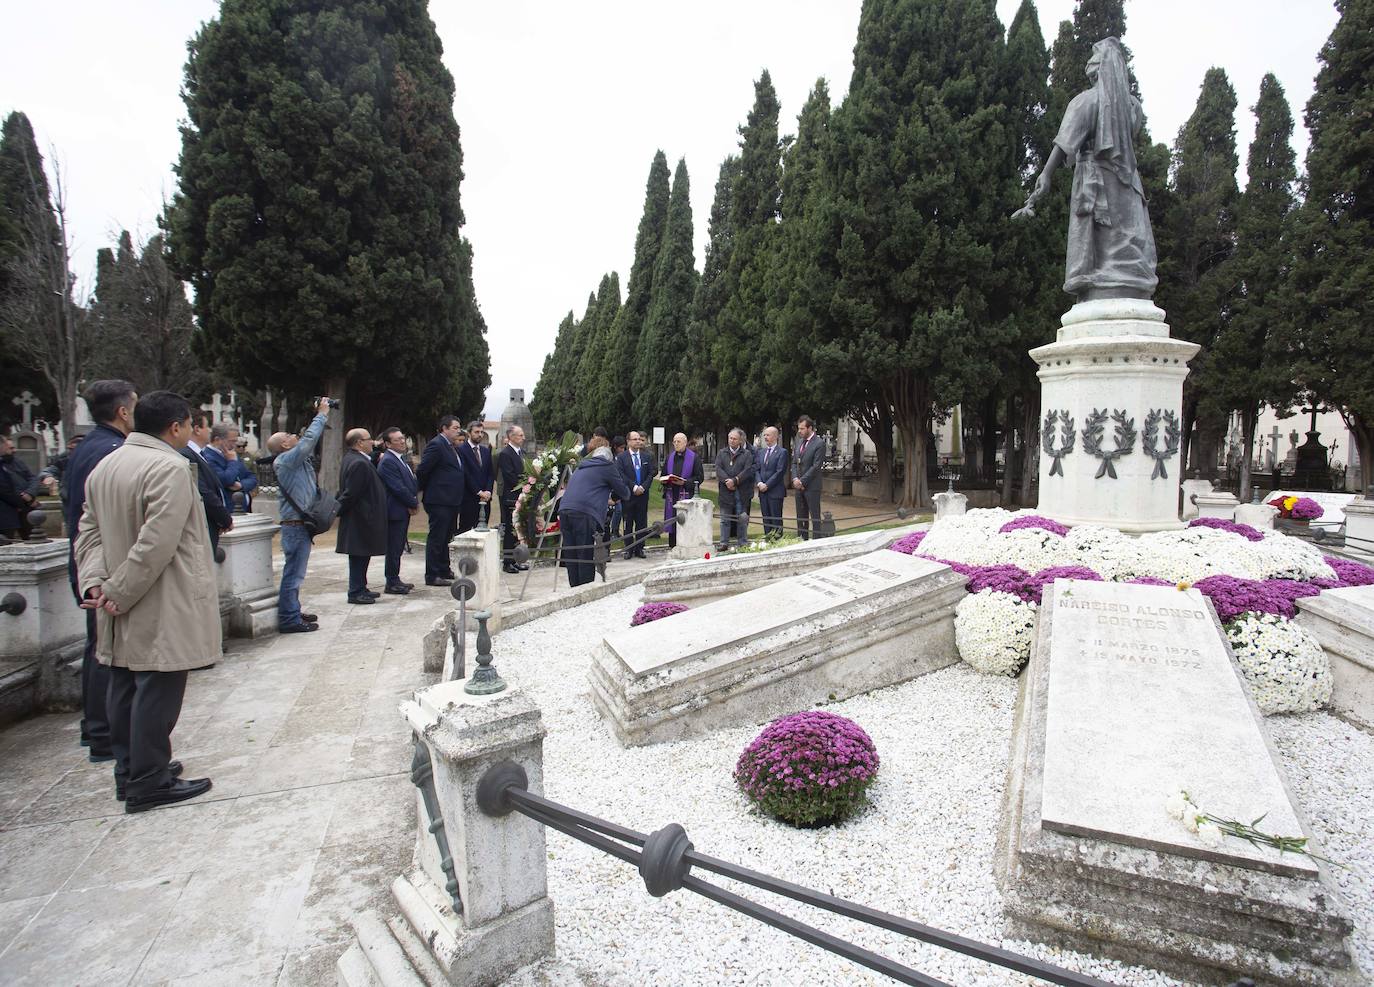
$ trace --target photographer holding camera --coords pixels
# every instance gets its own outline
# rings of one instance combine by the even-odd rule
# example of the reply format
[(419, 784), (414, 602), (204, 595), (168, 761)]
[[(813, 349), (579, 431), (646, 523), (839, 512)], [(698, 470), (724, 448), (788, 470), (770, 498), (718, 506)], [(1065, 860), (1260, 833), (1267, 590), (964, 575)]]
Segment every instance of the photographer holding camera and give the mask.
[(284, 558), (278, 605), (278, 620), (280, 633), (310, 632), (319, 629), (315, 615), (301, 613), (299, 591), (304, 578), (311, 548), (311, 536), (306, 527), (301, 511), (314, 503), (319, 489), (315, 471), (310, 459), (326, 427), (328, 409), (338, 404), (325, 396), (318, 400), (315, 417), (300, 437), (282, 432), (273, 433), (267, 441), (268, 451), (275, 457), (274, 468), (282, 496), (280, 504), (281, 542)]

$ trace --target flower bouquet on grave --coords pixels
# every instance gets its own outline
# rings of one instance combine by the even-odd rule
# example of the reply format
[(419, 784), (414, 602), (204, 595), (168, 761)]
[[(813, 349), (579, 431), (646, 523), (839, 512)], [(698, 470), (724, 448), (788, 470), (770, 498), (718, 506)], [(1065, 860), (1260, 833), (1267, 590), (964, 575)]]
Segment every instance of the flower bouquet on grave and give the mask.
[(576, 469), (582, 449), (579, 437), (571, 431), (565, 433), (562, 439), (525, 463), (525, 478), (515, 504), (514, 515), (517, 538), (529, 546), (531, 534), (537, 535), (541, 529), (547, 535), (557, 532), (556, 520), (544, 527), (542, 518), (537, 517), (548, 498), (556, 498), (566, 473)]
[(1279, 509), (1279, 518), (1305, 523), (1309, 521), (1318, 519), (1323, 516), (1323, 508), (1315, 501), (1309, 498), (1296, 496), (1277, 497), (1267, 503)]
[(1240, 839), (1254, 846), (1266, 846), (1277, 850), (1281, 853), (1296, 853), (1346, 869), (1344, 865), (1313, 853), (1307, 847), (1308, 839), (1304, 837), (1290, 837), (1267, 833), (1258, 828), (1267, 813), (1249, 823), (1219, 817), (1201, 810), (1186, 790), (1178, 790), (1166, 799), (1165, 810), (1170, 817), (1180, 821), (1189, 832), (1196, 834), (1208, 848), (1220, 848), (1225, 836)]

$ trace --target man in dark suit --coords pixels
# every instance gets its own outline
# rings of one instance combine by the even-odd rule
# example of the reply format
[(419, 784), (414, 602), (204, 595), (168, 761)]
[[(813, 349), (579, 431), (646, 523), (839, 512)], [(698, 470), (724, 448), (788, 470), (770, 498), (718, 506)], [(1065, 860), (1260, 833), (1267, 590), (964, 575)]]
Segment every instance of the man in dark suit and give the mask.
[(367, 588), (367, 572), (371, 557), (387, 553), (387, 494), (383, 483), (370, 458), (372, 444), (371, 437), (366, 429), (354, 428), (345, 435), (346, 450), (341, 463), (339, 482), (339, 527), (335, 552), (348, 556), (349, 574), (347, 601), (351, 604), (373, 604), (380, 595)]
[(446, 415), (439, 421), (440, 432), (425, 446), (417, 472), (417, 482), (428, 518), (426, 547), (425, 583), (429, 586), (448, 586), (454, 578), (449, 553), (449, 544), (456, 532), (458, 516), (465, 492), (464, 468), (455, 447), (464, 432), (456, 416)]
[(794, 490), (798, 529), (801, 539), (808, 540), (812, 532), (820, 538), (822, 475), (821, 471), (824, 458), (824, 441), (816, 435), (813, 419), (803, 414), (797, 421), (798, 440), (791, 467), (791, 485)]
[(528, 569), (528, 565), (515, 562), (509, 554), (517, 544), (514, 510), (524, 479), (524, 465), (523, 454), (524, 432), (519, 425), (510, 425), (506, 431), (507, 443), (502, 449), (497, 458), (501, 481), (500, 500), (503, 534), (503, 572), (517, 573)]
[(729, 434), (727, 447), (719, 452), (715, 463), (718, 485), (721, 532), (720, 547), (722, 551), (728, 550), (733, 537), (739, 548), (748, 544), (749, 515), (755, 490), (756, 469), (752, 451), (745, 443), (745, 435), (741, 428), (732, 428)]
[(637, 431), (630, 431), (627, 436), (628, 448), (615, 459), (631, 496), (624, 500), (623, 516), (625, 559), (635, 557), (646, 558), (644, 545), (641, 539), (647, 528), (648, 501), (654, 477), (657, 473), (657, 462), (652, 450), (646, 448), (642, 434)]
[(456, 446), (464, 467), (465, 493), (459, 516), (458, 533), (476, 528), (484, 509), (488, 510), (492, 494), (494, 475), (490, 448), (483, 443), (485, 430), (481, 422), (471, 422), (467, 428), (466, 441)]
[[(65, 478), (68, 494), (64, 509), (65, 529), (73, 547), (69, 554), (69, 576), (74, 598), (79, 606), (81, 600), (75, 562), (74, 546), (86, 500), (86, 481), (92, 470), (108, 455), (123, 445), (126, 437), (132, 430), (137, 395), (133, 384), (125, 380), (97, 380), (89, 386), (84, 396), (95, 426), (69, 456)], [(109, 684), (109, 668), (96, 659), (96, 618), (94, 609), (86, 609), (86, 648), (83, 656), (81, 678), (83, 717), (81, 721), (81, 745), (89, 748), (89, 759), (96, 764), (114, 759), (106, 701)]]
[(755, 487), (759, 495), (765, 538), (782, 537), (782, 517), (788, 471), (788, 451), (779, 445), (779, 429), (770, 425), (763, 432), (763, 447), (755, 450), (754, 456), (757, 473)]
[(406, 459), (406, 438), (399, 428), (391, 427), (382, 432), (380, 455), (377, 462), (377, 472), (385, 487), (387, 498), (387, 536), (385, 566), (385, 594), (406, 595), (414, 586), (400, 579), (400, 560), (407, 541), (409, 520), (418, 510), (418, 487), (415, 475)]
[(214, 471), (220, 484), (222, 497), (226, 508), (233, 512), (235, 508), (233, 497), (235, 493), (243, 493), (244, 512), (251, 511), (251, 493), (257, 486), (256, 476), (239, 459), (237, 449), (239, 429), (230, 422), (218, 422), (211, 427), (209, 444), (201, 449), (201, 455)]
[(192, 411), (191, 439), (179, 452), (195, 466), (198, 490), (203, 503), (209, 532), (212, 554), (217, 548), (221, 534), (232, 528), (233, 522), (231, 514), (225, 503), (219, 476), (203, 456), (202, 450), (209, 441), (211, 430), (208, 412)]

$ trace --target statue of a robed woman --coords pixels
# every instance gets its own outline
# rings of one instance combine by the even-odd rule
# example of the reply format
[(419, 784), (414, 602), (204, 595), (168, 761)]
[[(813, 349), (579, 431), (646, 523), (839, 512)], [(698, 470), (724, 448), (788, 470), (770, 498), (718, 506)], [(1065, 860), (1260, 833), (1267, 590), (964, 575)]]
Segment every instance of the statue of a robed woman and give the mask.
[(1086, 69), (1092, 88), (1077, 95), (1067, 107), (1052, 150), (1024, 206), (1012, 218), (1034, 217), (1034, 206), (1048, 190), (1053, 173), (1067, 158), (1075, 161), (1070, 209), (1064, 290), (1082, 301), (1099, 298), (1150, 298), (1156, 286), (1156, 248), (1132, 140), (1144, 122), (1140, 103), (1130, 92), (1125, 60), (1118, 38), (1108, 38), (1096, 43)]

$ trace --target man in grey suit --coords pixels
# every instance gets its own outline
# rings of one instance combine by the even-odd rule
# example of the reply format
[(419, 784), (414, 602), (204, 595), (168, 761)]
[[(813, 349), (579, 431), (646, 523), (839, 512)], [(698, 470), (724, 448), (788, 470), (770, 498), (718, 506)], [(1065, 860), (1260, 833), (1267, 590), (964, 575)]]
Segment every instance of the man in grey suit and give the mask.
[(792, 458), (791, 485), (795, 493), (795, 502), (799, 535), (804, 540), (809, 540), (811, 530), (820, 538), (822, 478), (821, 470), (824, 457), (824, 441), (816, 435), (814, 422), (808, 415), (801, 415), (797, 422), (797, 445)]

